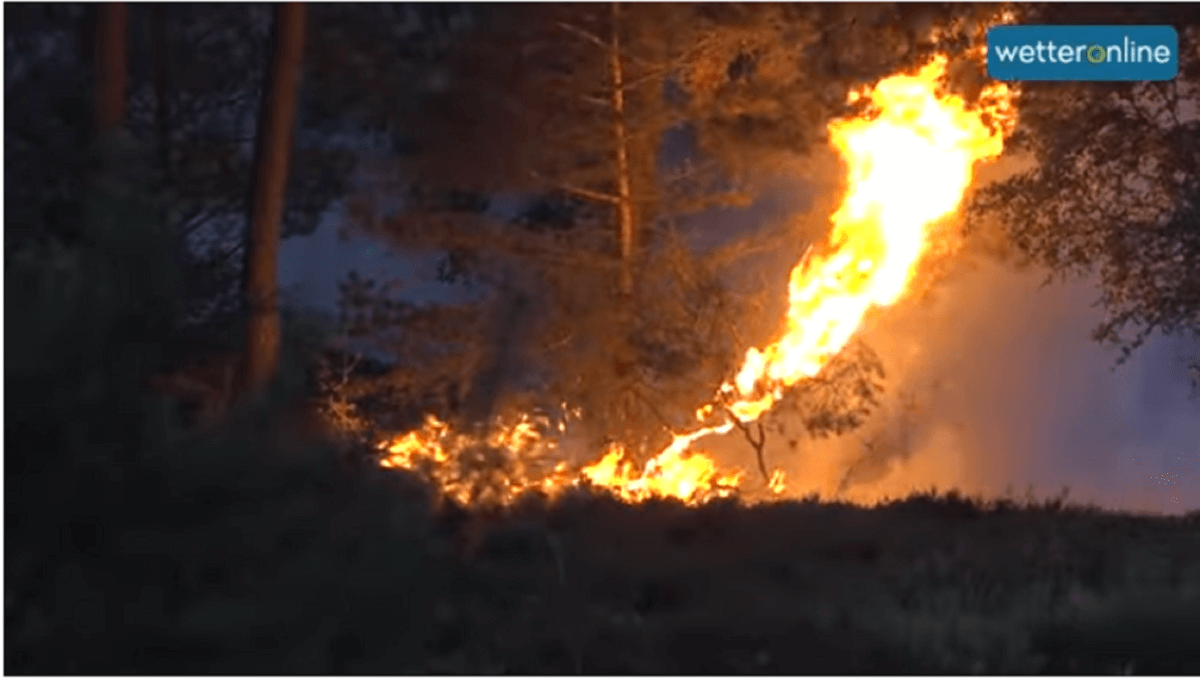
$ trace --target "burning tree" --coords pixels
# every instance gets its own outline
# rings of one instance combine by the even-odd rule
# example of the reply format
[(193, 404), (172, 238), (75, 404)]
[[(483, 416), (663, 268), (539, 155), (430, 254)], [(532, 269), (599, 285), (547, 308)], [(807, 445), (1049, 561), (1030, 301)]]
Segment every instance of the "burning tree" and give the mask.
[[(681, 117), (661, 94), (677, 65), (702, 46), (681, 47), (667, 43), (661, 7), (541, 6), (506, 10), (470, 38), (453, 60), (447, 92), (429, 97), (435, 115), (417, 122), (428, 149), (406, 166), (425, 180), (405, 190), (406, 212), (380, 222), (376, 228), (401, 245), (449, 250), (447, 272), (452, 275), (468, 263), (475, 278), (506, 286), (514, 296), (533, 300), (518, 318), (499, 312), (496, 325), (511, 329), (523, 324), (534, 338), (518, 352), (537, 352), (544, 368), (540, 389), (583, 408), (594, 428), (596, 441), (647, 437), (679, 423), (685, 411), (663, 412), (697, 386), (680, 380), (716, 382), (733, 355), (731, 304), (712, 267), (694, 260), (663, 215), (657, 150), (666, 129)], [(506, 223), (488, 211), (486, 195), (494, 190), (532, 195), (531, 205)], [(487, 365), (520, 362), (520, 356), (492, 350)], [(469, 389), (478, 395), (494, 391), (484, 383), (499, 370), (483, 368), (480, 383)], [(483, 331), (495, 345), (512, 345), (504, 331)], [(478, 161), (447, 166), (447, 159), (469, 154)], [(486, 401), (466, 407), (476, 415), (493, 409)], [(359, 221), (371, 223), (378, 215), (365, 205)]]
[[(863, 421), (881, 387), (882, 371), (868, 349), (850, 340), (868, 312), (901, 299), (941, 219), (955, 212), (969, 184), (974, 162), (999, 155), (1010, 112), (1004, 88), (977, 88), (968, 99), (946, 91), (948, 60), (936, 58), (918, 71), (855, 90), (850, 102), (831, 107), (814, 94), (810, 109), (848, 113), (828, 126), (827, 136), (847, 166), (846, 191), (827, 242), (813, 247), (791, 273), (784, 326), (762, 343), (738, 332), (747, 303), (725, 290), (718, 267), (680, 243), (671, 218), (678, 204), (667, 198), (653, 145), (675, 124), (705, 131), (698, 139), (731, 139), (715, 100), (742, 122), (753, 105), (771, 101), (769, 83), (800, 66), (769, 50), (817, 43), (817, 20), (774, 7), (760, 15), (792, 30), (776, 29), (778, 44), (747, 44), (740, 38), (699, 31), (665, 39), (654, 14), (610, 12), (602, 17), (592, 8), (531, 10), (496, 58), (480, 59), (478, 49), (499, 50), (485, 40), (472, 44), (472, 63), (500, 68), (506, 77), (468, 78), (439, 100), (461, 141), (480, 139), (479, 162), (446, 167), (444, 147), (427, 166), (422, 155), (409, 168), (427, 168), (423, 186), (407, 182), (404, 211), (388, 217), (359, 202), (359, 223), (406, 246), (448, 250), (449, 275), (469, 274), (479, 289), (498, 291), (492, 314), (456, 308), (471, 323), (438, 330), (455, 334), (465, 349), (446, 363), (461, 372), (467, 424), (505, 412), (566, 407), (582, 411), (590, 451), (613, 447), (601, 461), (578, 471), (584, 477), (620, 477), (623, 487), (643, 486), (688, 460), (692, 446), (705, 437), (741, 427), (759, 452), (760, 472), (776, 490), (782, 484), (762, 460), (764, 417), (782, 400), (801, 410), (804, 427), (813, 435), (849, 430)], [(683, 196), (729, 202), (745, 177), (714, 140), (708, 184), (696, 181)], [(497, 213), (487, 196), (500, 188), (546, 196), (513, 219)], [(450, 459), (438, 419), (402, 447), (437, 461)], [(608, 97), (627, 78), (657, 83), (642, 97)], [(693, 75), (705, 59), (728, 65), (720, 86)], [(624, 194), (638, 210), (638, 248), (628, 248)], [(360, 309), (379, 308), (382, 299), (360, 294)], [(644, 472), (626, 466), (650, 456)], [(746, 351), (740, 371), (729, 372), (741, 351)], [(679, 483), (692, 496), (695, 478)], [(708, 107), (695, 107), (708, 87)], [(392, 346), (411, 347), (416, 334)], [(498, 163), (504, 172), (480, 171)]]

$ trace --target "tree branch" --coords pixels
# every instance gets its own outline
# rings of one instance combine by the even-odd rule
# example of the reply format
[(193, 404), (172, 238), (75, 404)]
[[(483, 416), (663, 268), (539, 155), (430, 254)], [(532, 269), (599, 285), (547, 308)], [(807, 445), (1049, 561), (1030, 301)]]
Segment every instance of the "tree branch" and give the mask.
[(557, 184), (556, 187), (566, 192), (570, 193), (593, 200), (610, 204), (618, 204), (619, 198), (613, 195), (567, 184)]
[[(739, 260), (752, 255), (768, 252), (776, 251), (786, 242), (790, 240), (787, 233), (776, 233), (765, 237), (756, 239), (742, 239), (730, 244), (719, 247), (702, 258), (706, 266), (715, 269), (730, 265)], [(811, 246), (806, 253), (804, 259), (811, 255)]]
[(604, 40), (592, 33), (583, 29), (563, 21), (556, 22), (559, 27), (606, 50), (610, 47)]
[(179, 222), (178, 230), (181, 236), (185, 238), (189, 236), (209, 219), (212, 215), (210, 211), (204, 208), (197, 208), (189, 214), (181, 215)]
[(504, 256), (534, 259), (545, 263), (564, 266), (609, 269), (618, 263), (576, 244), (565, 246), (548, 237), (541, 237), (519, 229), (496, 228), (495, 222), (484, 218), (458, 214), (434, 214), (408, 214), (382, 222), (370, 231), (378, 233), (397, 245), (407, 247), (491, 253)]
[(755, 451), (758, 467), (765, 481), (769, 484), (771, 479), (766, 467), (764, 455), (765, 439), (765, 430), (761, 421), (753, 422), (758, 434), (757, 441), (752, 433), (750, 425), (742, 422), (729, 411), (729, 417), (742, 432), (746, 439)]
[(580, 99), (585, 102), (591, 104), (604, 108), (607, 108), (611, 106), (611, 101), (603, 98), (589, 95), (580, 95)]
[[(561, 182), (551, 182), (551, 187), (588, 199), (607, 204), (615, 204), (619, 203), (619, 197), (614, 195)], [(537, 171), (531, 171), (530, 176), (536, 179), (543, 180), (549, 179)]]

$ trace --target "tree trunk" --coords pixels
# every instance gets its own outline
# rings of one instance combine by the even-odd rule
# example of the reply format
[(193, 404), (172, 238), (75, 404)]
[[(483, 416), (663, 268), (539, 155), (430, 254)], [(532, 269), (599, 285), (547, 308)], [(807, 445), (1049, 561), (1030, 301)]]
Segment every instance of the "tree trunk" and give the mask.
[(611, 98), (614, 117), (614, 139), (616, 154), (617, 206), (621, 263), (620, 290), (625, 295), (632, 293), (632, 259), (634, 248), (634, 216), (631, 193), (630, 171), (628, 153), (628, 133), (625, 115), (624, 89), (625, 85), (620, 42), (620, 4), (615, 2), (611, 4), (612, 24), (610, 51)]
[(127, 40), (128, 8), (127, 3), (105, 3), (96, 8), (94, 47), (95, 84), (94, 95), (94, 112), (96, 133), (101, 136), (118, 128), (123, 123), (125, 93), (127, 76)]
[(278, 305), (277, 256), (285, 202), (286, 184), (294, 135), (296, 104), (304, 42), (306, 11), (304, 3), (283, 3), (275, 6), (275, 17), (272, 62), (264, 84), (262, 105), (256, 145), (244, 270), (244, 291), (249, 313), (242, 366), (238, 380), (239, 392), (243, 394), (261, 393), (274, 377), (278, 368), (281, 339), (281, 324)]

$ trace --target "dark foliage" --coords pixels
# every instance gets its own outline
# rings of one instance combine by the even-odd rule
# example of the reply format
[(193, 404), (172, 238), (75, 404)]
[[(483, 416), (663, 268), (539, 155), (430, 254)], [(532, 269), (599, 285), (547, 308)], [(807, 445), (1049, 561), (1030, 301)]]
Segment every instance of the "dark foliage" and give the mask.
[[(1200, 282), (1194, 272), (1200, 269), (1200, 221), (1197, 216), (1197, 201), (1200, 197), (1200, 123), (1185, 112), (1200, 96), (1200, 59), (1186, 47), (1180, 55), (1180, 75), (1172, 81), (1147, 83), (1028, 83), (1021, 86), (1019, 126), (1008, 148), (1012, 153), (1030, 152), (1037, 161), (1035, 168), (979, 193), (970, 211), (976, 217), (999, 216), (1017, 254), (1048, 269), (1051, 277), (1097, 275), (1100, 285), (1099, 303), (1108, 315), (1094, 331), (1094, 339), (1123, 347), (1122, 361), (1155, 332), (1200, 335)], [(1123, 4), (1106, 6), (1048, 6), (1032, 8), (1028, 21), (1048, 23), (1140, 23), (1175, 24), (1183, 46), (1198, 33), (1194, 17), (1172, 6)]]

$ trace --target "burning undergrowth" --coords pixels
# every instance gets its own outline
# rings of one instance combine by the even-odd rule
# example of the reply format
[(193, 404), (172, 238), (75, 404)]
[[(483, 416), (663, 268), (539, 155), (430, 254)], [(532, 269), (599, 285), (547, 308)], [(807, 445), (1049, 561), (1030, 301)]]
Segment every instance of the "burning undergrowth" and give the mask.
[(533, 492), (553, 499), (572, 489), (582, 488), (610, 492), (621, 499), (634, 502), (658, 498), (673, 498), (689, 503), (702, 503), (714, 498), (728, 497), (737, 492), (742, 473), (722, 471), (712, 459), (701, 453), (688, 453), (680, 443), (641, 467), (629, 451), (613, 443), (597, 462), (573, 468), (563, 459), (555, 433), (565, 433), (566, 422), (554, 423), (550, 417), (523, 414), (512, 418), (499, 418), (482, 436), (460, 432), (434, 416), (428, 417), (423, 426), (381, 444), (384, 468), (407, 469), (432, 482), (447, 498), (466, 506), (505, 506)]

